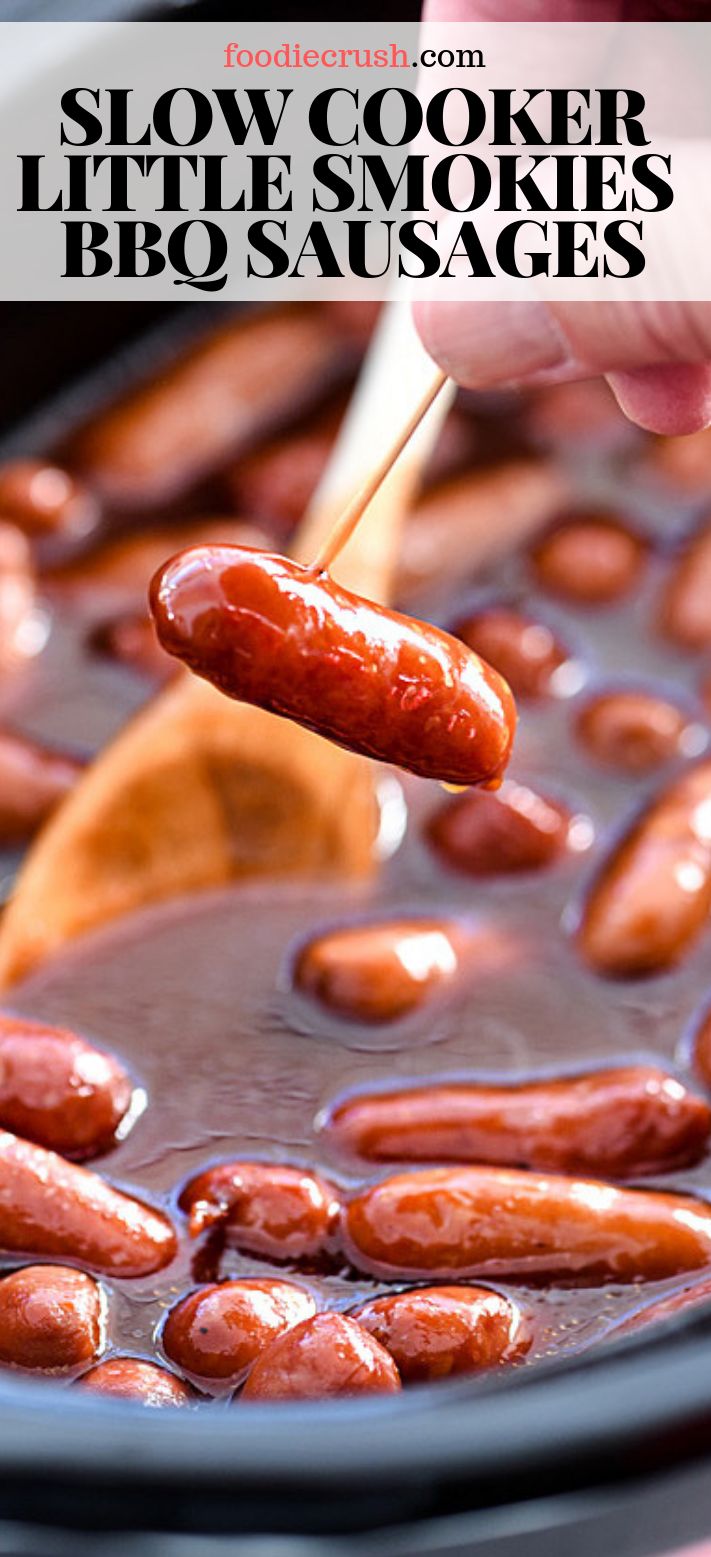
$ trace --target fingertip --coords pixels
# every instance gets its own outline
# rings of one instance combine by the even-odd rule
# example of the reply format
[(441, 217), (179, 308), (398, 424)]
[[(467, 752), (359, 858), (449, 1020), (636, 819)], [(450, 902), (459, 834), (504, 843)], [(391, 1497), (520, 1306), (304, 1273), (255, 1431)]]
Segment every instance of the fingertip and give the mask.
[(426, 349), (442, 369), (459, 384), (469, 389), (484, 389), (504, 384), (519, 385), (561, 377), (583, 376), (582, 371), (570, 356), (566, 340), (551, 309), (539, 301), (504, 301), (488, 303), (437, 303), (424, 301), (415, 305), (415, 323)]
[(609, 374), (608, 380), (620, 407), (630, 420), (649, 432), (669, 436), (687, 435), (700, 431), (711, 424), (711, 364), (669, 364)]
[(451, 345), (457, 338), (457, 318), (461, 324), (462, 306), (443, 302), (418, 301), (413, 304), (413, 315), (416, 329), (426, 350), (439, 367), (454, 377), (458, 377), (462, 364), (458, 352), (452, 354)]

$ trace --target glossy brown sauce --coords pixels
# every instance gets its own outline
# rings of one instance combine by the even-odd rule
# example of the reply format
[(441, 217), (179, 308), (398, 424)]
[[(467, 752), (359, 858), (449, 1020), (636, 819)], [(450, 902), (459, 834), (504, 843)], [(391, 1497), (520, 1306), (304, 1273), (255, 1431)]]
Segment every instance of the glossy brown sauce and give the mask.
[[(510, 777), (564, 803), (573, 818), (572, 846), (547, 869), (478, 879), (451, 869), (425, 845), (424, 825), (449, 798), (437, 786), (408, 776), (383, 774), (383, 827), (394, 845), (406, 813), (407, 832), (369, 888), (256, 882), (145, 912), (90, 938), (11, 993), (3, 1008), (73, 1029), (119, 1055), (132, 1071), (146, 1104), (126, 1138), (95, 1165), (113, 1181), (168, 1208), (180, 1233), (179, 1253), (169, 1268), (150, 1278), (103, 1284), (108, 1294), (109, 1350), (162, 1359), (159, 1329), (167, 1309), (196, 1282), (220, 1275), (292, 1275), (324, 1305), (343, 1311), (393, 1287), (342, 1268), (308, 1271), (189, 1241), (176, 1198), (186, 1179), (215, 1160), (238, 1156), (313, 1167), (346, 1188), (386, 1176), (365, 1164), (361, 1173), (318, 1128), (319, 1113), (347, 1091), (442, 1076), (508, 1079), (581, 1072), (609, 1063), (662, 1062), (703, 1090), (688, 1066), (688, 1033), (710, 994), (707, 930), (676, 969), (656, 977), (610, 982), (583, 965), (573, 938), (581, 898), (619, 831), (676, 767), (639, 779), (593, 763), (575, 732), (576, 715), (596, 687), (636, 686), (670, 695), (688, 711), (685, 756), (704, 755), (711, 737), (698, 692), (707, 662), (670, 646), (657, 628), (666, 557), (695, 514), (689, 502), (658, 503), (641, 470), (626, 472), (593, 450), (575, 457), (579, 504), (620, 502), (652, 544), (649, 563), (636, 593), (611, 605), (580, 611), (538, 588), (524, 550), (484, 575), (417, 597), (417, 611), (446, 627), (490, 602), (504, 601), (547, 623), (570, 651), (552, 697), (523, 705)], [(304, 941), (319, 930), (370, 919), (414, 916), (472, 921), (499, 949), (489, 968), (486, 957), (402, 1020), (377, 1026), (345, 1020), (292, 988), (291, 971)], [(48, 648), (2, 696), (0, 714), (35, 735), (81, 748), (99, 747), (146, 695), (148, 682), (88, 649), (89, 599), (85, 623), (79, 608), (54, 605)], [(602, 1339), (650, 1299), (689, 1286), (689, 1277), (658, 1283), (578, 1289), (490, 1284), (514, 1297), (530, 1320), (534, 1341), (522, 1367), (548, 1356), (579, 1351)], [(654, 1182), (711, 1199), (711, 1158), (694, 1168)], [(3, 860), (6, 884), (14, 866), (10, 855)]]

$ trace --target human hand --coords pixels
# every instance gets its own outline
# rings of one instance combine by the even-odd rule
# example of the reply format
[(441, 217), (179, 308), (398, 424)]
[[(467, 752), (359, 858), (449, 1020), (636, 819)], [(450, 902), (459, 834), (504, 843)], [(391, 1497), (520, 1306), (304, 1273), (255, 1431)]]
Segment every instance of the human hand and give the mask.
[[(692, 433), (711, 423), (711, 303), (698, 301), (522, 302), (467, 303), (426, 301), (415, 305), (415, 319), (426, 348), (443, 369), (465, 387), (486, 389), (498, 384), (535, 386), (605, 375), (619, 403), (631, 420), (654, 432), (672, 435)], [(703, 0), (505, 0), (428, 0), (424, 14), (427, 21), (686, 21), (711, 19), (711, 6)]]

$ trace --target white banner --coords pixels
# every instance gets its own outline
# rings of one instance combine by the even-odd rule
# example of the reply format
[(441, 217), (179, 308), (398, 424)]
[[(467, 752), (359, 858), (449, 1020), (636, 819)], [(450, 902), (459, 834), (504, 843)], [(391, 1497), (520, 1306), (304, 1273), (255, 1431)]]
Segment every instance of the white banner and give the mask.
[(711, 24), (436, 24), (420, 34), (415, 24), (103, 23), (0, 23), (0, 294), (4, 299), (248, 299), (381, 298), (404, 280), (415, 296), (470, 299), (711, 299)]

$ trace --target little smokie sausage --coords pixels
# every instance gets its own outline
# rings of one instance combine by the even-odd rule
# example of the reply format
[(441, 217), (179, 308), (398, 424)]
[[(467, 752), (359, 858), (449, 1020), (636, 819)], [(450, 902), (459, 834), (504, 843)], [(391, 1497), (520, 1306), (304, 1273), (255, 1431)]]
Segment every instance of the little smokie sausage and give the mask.
[(638, 1310), (610, 1331), (609, 1337), (611, 1341), (648, 1326), (676, 1318), (683, 1313), (711, 1302), (711, 1279), (696, 1282), (693, 1286), (657, 1299)]
[(168, 1358), (182, 1370), (198, 1378), (223, 1383), (238, 1383), (260, 1354), (277, 1336), (314, 1314), (316, 1305), (308, 1292), (287, 1280), (245, 1278), (202, 1287), (184, 1297), (168, 1314), (162, 1335), (163, 1348)]
[(584, 906), (578, 933), (579, 946), (588, 962), (600, 972), (621, 977), (664, 970), (677, 962), (689, 949), (705, 925), (711, 906), (711, 761), (703, 761), (674, 781), (639, 819), (605, 865)]
[(583, 606), (606, 605), (628, 594), (636, 583), (646, 560), (647, 548), (643, 540), (611, 514), (579, 514), (560, 523), (532, 548), (532, 561), (539, 584), (547, 590), (565, 599)]
[(523, 1356), (530, 1346), (532, 1337), (525, 1332), (519, 1310), (511, 1300), (491, 1290), (462, 1286), (442, 1286), (433, 1288), (421, 1288), (375, 1299), (354, 1309), (351, 1315), (392, 1355), (403, 1382), (433, 1381), (450, 1375), (477, 1372)]
[(512, 606), (502, 604), (485, 607), (457, 621), (453, 629), (456, 635), (504, 677), (517, 698), (539, 698), (550, 694), (554, 676), (569, 658), (569, 653), (547, 625)]
[(651, 472), (657, 487), (660, 479), (674, 490), (695, 497), (711, 492), (711, 429), (705, 427), (696, 433), (680, 437), (657, 437), (648, 448), (645, 461), (645, 468)]
[(382, 307), (381, 303), (362, 299), (332, 300), (322, 306), (325, 316), (339, 330), (343, 332), (344, 338), (357, 343), (360, 348), (364, 350), (376, 325)]
[(0, 1365), (29, 1369), (67, 1371), (90, 1363), (101, 1349), (103, 1341), (103, 1298), (97, 1283), (85, 1273), (66, 1267), (47, 1264), (27, 1267), (11, 1273), (0, 1280)]
[(146, 608), (146, 597), (153, 576), (165, 559), (190, 546), (218, 543), (263, 548), (273, 543), (267, 533), (236, 518), (199, 518), (121, 534), (88, 551), (42, 570), (42, 585), (65, 609), (71, 609), (87, 620), (87, 626), (99, 632), (101, 626), (115, 617), (142, 614), (146, 621), (150, 621)]
[(248, 515), (281, 535), (288, 535), (302, 517), (327, 464), (343, 415), (345, 403), (340, 401), (303, 427), (261, 448), (238, 462), (225, 476), (232, 504), (239, 515)]
[(29, 542), (17, 526), (0, 519), (0, 671), (14, 670), (35, 651), (36, 644), (32, 630), (32, 615), (35, 605), (35, 579)]
[(702, 1014), (694, 1033), (691, 1047), (693, 1056), (694, 1068), (707, 1088), (711, 1089), (711, 1009), (707, 1006)]
[(39, 1144), (67, 1156), (87, 1157), (109, 1146), (129, 1108), (133, 1092), (132, 1082), (118, 1061), (69, 1031), (9, 1016), (0, 1016), (0, 1125)]
[(98, 505), (87, 489), (66, 471), (41, 460), (23, 459), (0, 465), (0, 519), (16, 524), (29, 538), (38, 539), (54, 535), (71, 536), (84, 535), (99, 519)]
[(152, 620), (147, 614), (126, 612), (102, 622), (91, 632), (88, 642), (92, 652), (104, 658), (113, 660), (158, 684), (166, 683), (179, 671), (179, 667), (165, 653), (157, 639)]
[(514, 701), (505, 682), (462, 643), (434, 627), (390, 611), (341, 588), (326, 574), (318, 574), (278, 555), (237, 548), (217, 546), (191, 549), (166, 564), (152, 584), (151, 601), (162, 646), (228, 695), (279, 713), (357, 752), (442, 781), (467, 785), (498, 778), (510, 755), (515, 723)]
[(685, 734), (689, 732), (690, 720), (684, 710), (667, 698), (643, 690), (622, 689), (599, 694), (586, 702), (576, 718), (576, 731), (582, 743), (597, 760), (631, 774), (641, 774), (652, 771), (683, 752)]
[(194, 1394), (187, 1384), (165, 1369), (153, 1363), (141, 1359), (121, 1356), (106, 1359), (87, 1371), (77, 1382), (78, 1387), (85, 1391), (117, 1399), (132, 1401), (149, 1407), (180, 1406), (189, 1404)]
[(350, 1097), (334, 1107), (326, 1119), (327, 1131), (350, 1151), (370, 1161), (444, 1161), (488, 1163), (573, 1173), (590, 1173), (619, 1178), (666, 1172), (697, 1162), (703, 1154), (711, 1128), (711, 1107), (675, 1078), (652, 1066), (639, 1066), (608, 1070), (581, 1076), (510, 1085), (455, 1081)]
[(466, 1167), (429, 1169), (398, 1174), (355, 1195), (344, 1211), (344, 1244), (354, 1268), (391, 1279), (497, 1277), (528, 1281), (537, 1278), (589, 1284), (659, 1280), (711, 1265), (711, 1208), (691, 1198), (648, 1191), (620, 1189), (598, 1181), (528, 1173), (511, 1169)]
[(681, 647), (690, 651), (702, 651), (711, 645), (711, 523), (708, 523), (694, 536), (685, 548), (670, 575), (662, 600), (661, 626), (667, 636)]
[(467, 934), (455, 922), (413, 919), (338, 928), (310, 940), (298, 956), (294, 975), (296, 986), (345, 1018), (371, 1022), (388, 1022), (408, 1015), (457, 973)]
[(523, 785), (508, 781), (494, 794), (477, 792), (457, 795), (442, 805), (427, 822), (426, 839), (447, 865), (469, 875), (495, 875), (546, 868), (560, 858), (568, 847), (573, 819), (566, 806)]
[(255, 1362), (241, 1395), (240, 1400), (292, 1400), (398, 1392), (402, 1386), (395, 1363), (386, 1350), (355, 1320), (336, 1313), (317, 1315), (292, 1328), (270, 1345)]
[(238, 1161), (216, 1165), (189, 1181), (179, 1197), (180, 1208), (188, 1213), (190, 1235), (195, 1237), (208, 1228), (219, 1225), (237, 1248), (278, 1260), (294, 1260), (315, 1258), (325, 1253), (331, 1245), (339, 1224), (340, 1202), (334, 1187), (315, 1174), (303, 1169), (267, 1163)]
[(127, 1277), (147, 1276), (167, 1265), (174, 1255), (177, 1241), (168, 1217), (147, 1205), (114, 1189), (97, 1175), (3, 1130), (0, 1134), (0, 1250), (68, 1259), (86, 1266), (100, 1274)]
[(42, 745), (17, 732), (0, 729), (0, 844), (10, 846), (25, 843), (34, 835), (52, 812), (77, 783), (86, 765), (80, 758)]
[(233, 318), (152, 377), (150, 381), (101, 413), (72, 440), (71, 459), (92, 484), (114, 507), (131, 508), (170, 501), (220, 463), (250, 446), (292, 411), (296, 399), (301, 406), (320, 394), (343, 366), (344, 342), (324, 312), (307, 306), (289, 307)]
[[(571, 450), (594, 453), (598, 457), (623, 450), (643, 441), (645, 435), (625, 416), (606, 381), (602, 377), (537, 388), (522, 409), (525, 432), (535, 445), (569, 455)], [(689, 439), (670, 439), (674, 445), (686, 443)]]
[(551, 462), (531, 458), (509, 460), (492, 468), (469, 471), (434, 486), (419, 499), (406, 521), (396, 580), (396, 597), (399, 602), (412, 599), (423, 590), (431, 591), (434, 582), (443, 587), (449, 580), (459, 588), (463, 578), (471, 578), (525, 537), (529, 537), (552, 519), (568, 495), (568, 479)]

